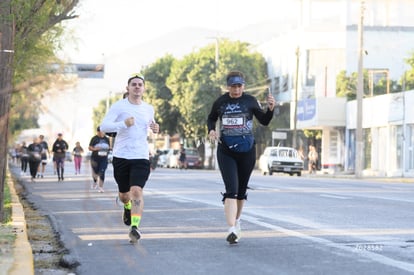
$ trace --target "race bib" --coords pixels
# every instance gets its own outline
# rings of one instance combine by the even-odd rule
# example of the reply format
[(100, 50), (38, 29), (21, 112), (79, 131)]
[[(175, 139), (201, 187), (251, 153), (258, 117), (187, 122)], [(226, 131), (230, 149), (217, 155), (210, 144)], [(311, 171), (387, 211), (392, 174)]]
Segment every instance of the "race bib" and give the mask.
[(223, 117), (222, 120), (222, 124), (224, 128), (242, 127), (244, 124), (244, 117), (242, 116), (234, 116), (232, 117)]
[(41, 157), (40, 153), (36, 152), (33, 152), (32, 155), (31, 154), (33, 160), (40, 160), (41, 158)]
[(107, 156), (108, 153), (105, 151), (99, 151), (98, 154), (98, 156)]

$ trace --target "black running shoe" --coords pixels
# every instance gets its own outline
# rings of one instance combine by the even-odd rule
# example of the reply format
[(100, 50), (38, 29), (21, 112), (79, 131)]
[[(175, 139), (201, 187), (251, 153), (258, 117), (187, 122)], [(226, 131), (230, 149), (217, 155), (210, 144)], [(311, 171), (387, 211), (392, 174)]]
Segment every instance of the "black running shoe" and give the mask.
[(226, 239), (229, 243), (230, 244), (234, 244), (238, 243), (238, 237), (235, 232), (230, 232)]
[(135, 226), (133, 226), (130, 231), (129, 234), (131, 244), (132, 243), (137, 243), (137, 241), (141, 238), (141, 234)]
[(124, 208), (123, 217), (123, 221), (125, 225), (130, 226), (131, 224), (131, 210), (129, 209)]

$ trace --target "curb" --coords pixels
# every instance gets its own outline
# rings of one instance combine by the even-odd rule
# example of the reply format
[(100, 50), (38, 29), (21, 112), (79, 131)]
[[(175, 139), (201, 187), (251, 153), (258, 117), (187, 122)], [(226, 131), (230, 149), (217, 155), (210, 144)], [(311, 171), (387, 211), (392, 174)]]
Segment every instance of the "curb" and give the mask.
[(14, 184), (14, 180), (11, 176), (9, 170), (7, 173), (9, 178), (12, 179), (7, 181), (8, 186), (9, 186), (12, 204), (12, 220), (11, 224), (16, 231), (16, 237), (13, 250), (13, 262), (9, 270), (8, 274), (11, 275), (30, 274), (34, 274), (34, 264), (32, 250), (31, 246), (28, 240), (27, 229), (23, 207), (20, 202), (19, 198), (17, 195)]

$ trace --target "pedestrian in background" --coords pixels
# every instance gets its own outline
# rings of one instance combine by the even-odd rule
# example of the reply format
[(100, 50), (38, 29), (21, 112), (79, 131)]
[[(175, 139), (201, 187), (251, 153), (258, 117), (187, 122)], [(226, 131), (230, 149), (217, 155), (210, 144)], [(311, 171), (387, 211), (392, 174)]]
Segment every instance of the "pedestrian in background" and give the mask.
[(103, 193), (104, 191), (103, 187), (105, 178), (105, 174), (108, 164), (108, 153), (110, 149), (110, 141), (103, 131), (98, 126), (97, 131), (95, 136), (91, 138), (89, 145), (89, 150), (92, 152), (91, 157), (91, 161), (92, 175), (94, 183), (92, 187), (94, 189), (98, 188), (98, 191)]
[(183, 145), (181, 144), (180, 152), (178, 160), (179, 168), (182, 169), (187, 169), (187, 164), (186, 151)]
[(18, 164), (18, 145), (16, 145), (12, 148), (10, 148), (9, 153), (12, 159), (12, 163), (14, 164)]
[(46, 165), (47, 165), (50, 152), (48, 144), (44, 139), (44, 135), (39, 135), (40, 145), (42, 146), (41, 161), (41, 165), (39, 165), (37, 177), (41, 177), (42, 178), (44, 177), (45, 169)]
[(20, 148), (21, 170), (21, 175), (26, 175), (27, 171), (28, 161), (29, 163), (29, 157), (28, 148), (25, 141), (23, 141)]
[(75, 146), (72, 152), (74, 160), (75, 171), (75, 175), (80, 174), (82, 160), (82, 156), (84, 152), (83, 148), (81, 147), (80, 142), (76, 142), (75, 145)]
[(305, 161), (305, 157), (303, 148), (301, 145), (298, 150), (297, 149), (298, 155), (302, 161)]
[(128, 96), (114, 103), (109, 110), (101, 124), (101, 130), (108, 132), (118, 132), (114, 143), (112, 164), (114, 169), (114, 177), (118, 185), (119, 195), (119, 199), (123, 202), (124, 206), (123, 220), (126, 225), (131, 225), (129, 235), (131, 243), (135, 243), (142, 237), (139, 228), (144, 207), (143, 189), (150, 175), (149, 147), (147, 139), (148, 129), (157, 134), (159, 130), (159, 125), (154, 122), (154, 110), (153, 106), (143, 101), (143, 95), (145, 91), (145, 82), (144, 77), (140, 74), (134, 74), (128, 78), (127, 87)]
[(40, 141), (39, 137), (35, 137), (33, 140), (33, 144), (32, 142), (28, 147), (29, 161), (29, 168), (31, 177), (31, 181), (34, 182), (37, 174), (38, 168), (41, 162), (41, 153), (43, 149), (44, 148), (40, 145)]
[(66, 155), (66, 152), (69, 148), (68, 144), (64, 139), (63, 141), (63, 137), (62, 133), (59, 133), (57, 138), (53, 144), (52, 148), (53, 154), (53, 160), (56, 165), (56, 170), (58, 177), (58, 181), (63, 181), (64, 179), (64, 167)]
[[(232, 71), (226, 76), (228, 92), (218, 98), (213, 104), (207, 120), (207, 124), (210, 142), (218, 141), (217, 152), (217, 157), (218, 163), (225, 187), (225, 192), (223, 195), (224, 209), (227, 223), (229, 227), (228, 234), (226, 239), (230, 244), (234, 244), (238, 242), (241, 234), (240, 219), (245, 200), (247, 199), (247, 188), (250, 176), (255, 166), (256, 158), (256, 154), (255, 143), (253, 133), (253, 116), (263, 125), (268, 125), (273, 117), (273, 112), (275, 105), (275, 101), (273, 97), (270, 93), (267, 97), (267, 110), (264, 111), (256, 98), (244, 92), (245, 79), (243, 74), (238, 71)], [(220, 122), (220, 128), (219, 133), (216, 133), (216, 121)]]
[(309, 174), (316, 173), (317, 164), (318, 158), (318, 154), (316, 150), (315, 146), (311, 145), (309, 145), (308, 160), (308, 168)]

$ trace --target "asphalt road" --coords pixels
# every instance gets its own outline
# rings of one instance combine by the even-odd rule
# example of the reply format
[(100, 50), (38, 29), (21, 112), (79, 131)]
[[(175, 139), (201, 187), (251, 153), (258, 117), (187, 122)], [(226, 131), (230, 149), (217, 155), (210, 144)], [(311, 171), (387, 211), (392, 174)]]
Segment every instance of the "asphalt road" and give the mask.
[(70, 257), (80, 262), (75, 274), (241, 274), (414, 274), (414, 184), (386, 181), (345, 179), (303, 176), (291, 177), (283, 175), (263, 176), (256, 172), (252, 175), (248, 197), (242, 219), (242, 237), (238, 245), (228, 245), (225, 240), (227, 231), (220, 192), (225, 191), (218, 171), (166, 169), (160, 167), (153, 171), (145, 189), (145, 210), (141, 224), (142, 239), (135, 245), (129, 243), (128, 228), (121, 223), (122, 207), (115, 204), (117, 189), (112, 176), (112, 168), (108, 169), (104, 194), (90, 189), (92, 183), (88, 165), (84, 164), (84, 174), (74, 176), (72, 163), (66, 163), (65, 182), (58, 182), (48, 164), (48, 175), (32, 184), (29, 179), (24, 183), (29, 194), (28, 198), (41, 211), (50, 217), (64, 244), (70, 250)]

